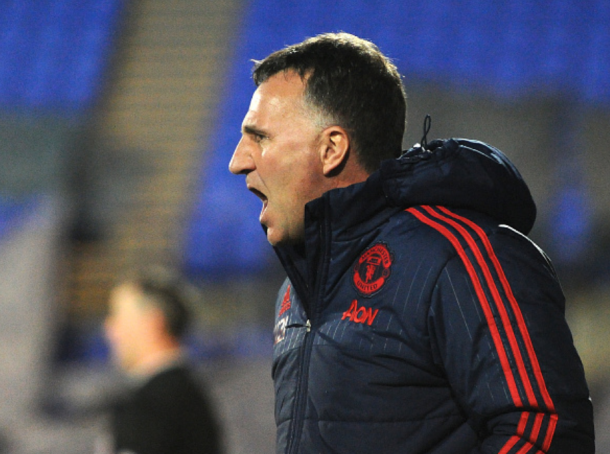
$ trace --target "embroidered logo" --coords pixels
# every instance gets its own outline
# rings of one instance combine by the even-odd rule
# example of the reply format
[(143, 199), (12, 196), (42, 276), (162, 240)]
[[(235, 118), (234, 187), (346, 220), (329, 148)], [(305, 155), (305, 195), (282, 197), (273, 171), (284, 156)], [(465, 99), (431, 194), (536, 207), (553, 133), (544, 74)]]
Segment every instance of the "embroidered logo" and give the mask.
[(288, 318), (287, 316), (277, 321), (273, 332), (274, 336), (274, 345), (284, 340), (286, 333), (286, 327), (288, 322)]
[(359, 258), (354, 267), (354, 272), (353, 281), (356, 288), (363, 296), (368, 297), (379, 291), (383, 286), (390, 275), (390, 268), (392, 264), (392, 256), (385, 243), (377, 243), (365, 251)]
[(284, 314), (291, 308), (291, 304), (290, 295), (291, 285), (289, 284), (283, 297), (278, 314), (278, 320), (274, 328), (274, 345), (284, 340), (286, 333), (286, 328), (288, 321), (289, 317), (287, 316), (279, 318)]
[(282, 316), (283, 314), (291, 308), (290, 293), (291, 288), (290, 284), (289, 284), (283, 298), (278, 315), (278, 317)]
[(367, 308), (363, 306), (358, 307), (357, 300), (353, 300), (349, 309), (343, 313), (342, 320), (349, 318), (349, 320), (358, 323), (366, 323), (370, 326), (373, 322), (379, 310), (379, 309), (372, 310), (372, 308)]

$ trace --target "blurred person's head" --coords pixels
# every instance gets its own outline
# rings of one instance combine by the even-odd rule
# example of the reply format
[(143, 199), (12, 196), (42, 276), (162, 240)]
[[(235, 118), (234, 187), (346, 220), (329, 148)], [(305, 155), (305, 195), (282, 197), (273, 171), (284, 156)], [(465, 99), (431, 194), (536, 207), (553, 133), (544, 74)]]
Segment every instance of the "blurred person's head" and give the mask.
[(108, 314), (105, 323), (105, 329), (114, 361), (125, 371), (137, 373), (151, 370), (171, 357), (175, 357), (180, 354), (182, 340), (190, 320), (188, 296), (184, 283), (165, 270), (158, 269), (139, 274), (124, 280), (111, 291)]
[(305, 204), (332, 189), (347, 186), (364, 180), (377, 169), (383, 160), (397, 157), (401, 154), (406, 114), (406, 97), (398, 70), (373, 43), (345, 33), (319, 35), (273, 53), (255, 65), (253, 77), (257, 87), (242, 125), (242, 138), (236, 148), (229, 167), (234, 174), (246, 174), (246, 184), (263, 202), (260, 220), (272, 245), (301, 242), (303, 238)]

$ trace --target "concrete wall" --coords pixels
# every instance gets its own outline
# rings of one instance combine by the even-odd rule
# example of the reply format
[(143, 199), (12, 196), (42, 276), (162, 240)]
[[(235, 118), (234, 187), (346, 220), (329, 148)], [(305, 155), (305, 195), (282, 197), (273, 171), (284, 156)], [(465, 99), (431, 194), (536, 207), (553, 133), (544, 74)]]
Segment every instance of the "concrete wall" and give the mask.
[(43, 197), (33, 211), (27, 213), (0, 240), (0, 346), (0, 436), (7, 438), (13, 452), (28, 452), (22, 450), (28, 443), (28, 422), (35, 419), (36, 407), (45, 383), (49, 376), (55, 323), (57, 319), (57, 269), (59, 261), (62, 226), (63, 209), (56, 199)]

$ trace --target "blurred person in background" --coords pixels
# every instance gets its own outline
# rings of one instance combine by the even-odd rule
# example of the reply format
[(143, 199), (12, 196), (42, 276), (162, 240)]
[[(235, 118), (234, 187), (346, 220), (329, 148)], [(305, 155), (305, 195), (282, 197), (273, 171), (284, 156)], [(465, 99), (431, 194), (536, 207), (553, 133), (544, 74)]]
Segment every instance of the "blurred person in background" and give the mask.
[(220, 424), (202, 385), (187, 363), (182, 341), (191, 317), (189, 287), (180, 279), (165, 269), (155, 269), (126, 280), (112, 290), (109, 305), (109, 312), (104, 326), (114, 360), (129, 377), (131, 388), (113, 407), (111, 418), (112, 445), (111, 452), (137, 454), (221, 454)]
[(406, 97), (398, 70), (373, 43), (345, 33), (321, 35), (278, 51), (255, 63), (253, 77), (257, 87), (242, 125), (242, 135), (229, 165), (230, 172), (245, 175), (247, 188), (262, 200), (260, 222), (288, 275), (277, 299), (273, 369), (276, 397), (277, 453), (534, 454), (594, 454), (593, 413), (584, 371), (564, 316), (564, 296), (549, 258), (525, 236), (534, 224), (536, 209), (525, 181), (505, 155), (495, 148), (479, 141), (458, 139), (427, 141), (428, 123), (421, 142), (403, 154), (402, 145), (406, 114)]

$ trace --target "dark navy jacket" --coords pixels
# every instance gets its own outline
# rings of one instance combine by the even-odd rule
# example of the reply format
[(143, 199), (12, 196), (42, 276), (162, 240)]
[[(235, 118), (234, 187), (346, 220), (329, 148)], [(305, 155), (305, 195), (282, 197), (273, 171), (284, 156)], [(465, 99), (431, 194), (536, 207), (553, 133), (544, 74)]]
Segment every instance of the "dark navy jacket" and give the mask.
[(551, 454), (593, 454), (592, 410), (583, 370), (564, 317), (564, 298), (554, 270), (545, 254), (526, 237), (535, 220), (535, 205), (519, 173), (501, 152), (478, 141), (454, 140), (431, 142), (431, 152), (413, 148), (400, 159), (387, 161), (366, 182), (328, 192), (306, 205), (304, 246), (275, 248), (289, 276), (277, 301), (273, 373), (276, 395), (277, 453), (404, 454), (546, 453)]

